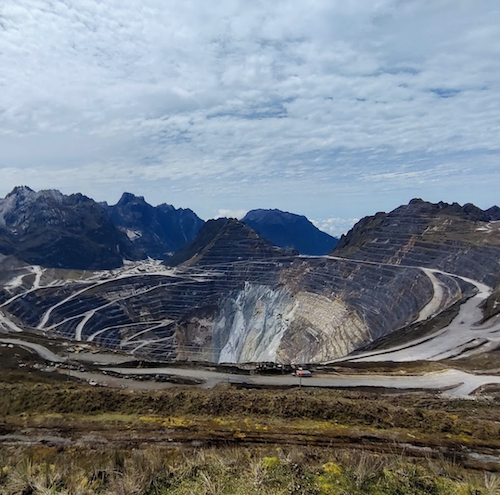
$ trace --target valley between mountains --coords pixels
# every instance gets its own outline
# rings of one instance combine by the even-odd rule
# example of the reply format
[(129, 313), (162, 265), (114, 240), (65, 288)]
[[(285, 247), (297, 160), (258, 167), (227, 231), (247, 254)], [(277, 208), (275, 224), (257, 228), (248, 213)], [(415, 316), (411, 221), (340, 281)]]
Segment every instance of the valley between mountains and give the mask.
[[(272, 363), (276, 366), (305, 365), (322, 366), (343, 363), (436, 361), (495, 355), (500, 345), (498, 288), (500, 284), (500, 212), (495, 208), (484, 211), (471, 205), (432, 204), (418, 199), (391, 212), (364, 218), (325, 255), (304, 254), (305, 232), (299, 233), (301, 253), (292, 245), (290, 225), (310, 230), (304, 217), (257, 209), (250, 219), (286, 223), (276, 230), (287, 233), (290, 247), (274, 245), (247, 225), (234, 219), (196, 221), (193, 213), (163, 205), (154, 209), (142, 199), (126, 193), (115, 207), (96, 205), (129, 236), (129, 252), (144, 250), (167, 253), (169, 247), (159, 247), (170, 228), (184, 229), (184, 245), (162, 259), (125, 260), (121, 267), (102, 270), (84, 270), (59, 266), (47, 260), (45, 266), (26, 264), (11, 254), (1, 258), (0, 324), (5, 332), (21, 337), (30, 334), (63, 339), (81, 345), (121, 352), (138, 359), (154, 362), (200, 362), (222, 364)], [(66, 212), (75, 201), (56, 192), (34, 192), (26, 188), (17, 188), (3, 202), (2, 220), (12, 239), (24, 232), (23, 242), (33, 244), (39, 235), (29, 214), (32, 208), (56, 224), (68, 223)], [(467, 395), (487, 382), (477, 381), (463, 378)], [(91, 199), (78, 199), (78, 208)], [(16, 214), (18, 210), (25, 212), (21, 222)], [(151, 232), (164, 229), (161, 237)], [(47, 200), (49, 213), (43, 213)], [(89, 266), (99, 265), (97, 258)], [(376, 386), (386, 386), (378, 379)], [(497, 383), (495, 376), (488, 383)]]

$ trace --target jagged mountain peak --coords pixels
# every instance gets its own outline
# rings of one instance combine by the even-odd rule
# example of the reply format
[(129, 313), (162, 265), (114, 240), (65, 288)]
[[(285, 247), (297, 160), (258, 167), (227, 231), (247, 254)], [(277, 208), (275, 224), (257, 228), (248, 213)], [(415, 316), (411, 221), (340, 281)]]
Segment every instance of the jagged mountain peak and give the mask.
[(27, 186), (16, 186), (11, 192), (6, 195), (4, 199), (0, 199), (0, 225), (7, 228), (11, 227), (22, 228), (27, 225), (27, 220), (35, 215), (40, 215), (45, 213), (48, 208), (48, 203), (54, 202), (61, 203), (64, 197), (58, 190), (44, 190), (36, 192)]
[(490, 221), (491, 219), (490, 210), (494, 211), (494, 209), (487, 210), (485, 211), (471, 203), (465, 203), (462, 207), (458, 202), (450, 203), (442, 202), (434, 203), (422, 200), (421, 198), (414, 198), (406, 205), (401, 206), (397, 209), (410, 209), (414, 212), (424, 213), (430, 215), (438, 215), (440, 214), (456, 216), (473, 221)]
[(19, 200), (23, 200), (34, 197), (39, 198), (51, 198), (59, 201), (66, 196), (56, 189), (48, 189), (36, 191), (27, 186), (23, 185), (24, 186), (15, 186), (12, 191), (5, 196), (5, 199), (10, 198), (16, 198)]
[[(44, 191), (35, 192), (35, 191), (27, 186), (16, 186), (1, 200), (2, 210), (5, 211), (8, 209), (12, 210), (13, 209), (29, 202), (33, 202), (38, 198), (45, 196)], [(56, 192), (60, 195), (59, 191)]]
[(29, 187), (25, 185), (20, 185), (22, 186), (15, 186), (10, 193), (7, 194), (5, 198), (14, 197), (12, 196), (19, 197), (24, 197), (33, 193), (33, 194), (36, 192)]
[(93, 200), (79, 193), (67, 196), (56, 190), (44, 190), (36, 192), (27, 186), (15, 187), (4, 199), (0, 199), (0, 225), (5, 232), (0, 241), (0, 253), (11, 254), (26, 262), (51, 267), (90, 269), (116, 268), (122, 265), (124, 257), (135, 259), (141, 256), (133, 248), (127, 237), (117, 230), (110, 221), (104, 208)]
[(181, 208), (177, 209), (165, 203), (155, 207), (146, 202), (143, 196), (137, 196), (131, 193), (125, 192), (115, 206), (106, 206), (110, 218), (117, 227), (128, 236), (131, 242), (152, 258), (161, 259), (176, 251), (194, 238), (204, 222), (191, 210)]
[[(192, 210), (178, 208), (165, 204), (155, 207), (147, 203), (144, 198), (125, 191), (116, 205), (110, 206), (106, 203), (97, 203), (81, 193), (65, 195), (57, 190), (42, 190), (37, 192), (26, 186), (16, 186), (4, 199), (0, 199), (0, 227), (4, 229), (3, 236), (3, 252), (13, 253), (12, 242), (27, 242), (29, 236), (38, 229), (59, 230), (66, 235), (78, 236), (89, 229), (106, 226), (113, 238), (118, 228), (119, 234), (111, 251), (115, 251), (118, 244), (120, 253), (115, 252), (116, 258), (112, 265), (117, 265), (122, 255), (136, 259), (145, 255), (158, 259), (162, 259), (192, 240), (204, 223)], [(38, 258), (33, 252), (28, 259), (43, 263), (47, 261), (45, 257)], [(60, 261), (66, 266), (69, 261)], [(103, 232), (99, 237), (106, 238)]]
[(193, 210), (189, 209), (176, 208), (172, 205), (165, 203), (163, 203), (159, 205), (158, 204), (157, 208), (162, 211), (166, 212), (182, 210), (184, 211), (188, 211), (194, 213)]
[(242, 221), (254, 230), (260, 235), (275, 245), (282, 247), (292, 247), (302, 254), (313, 255), (323, 255), (329, 253), (335, 246), (338, 240), (314, 226), (305, 216), (283, 211), (276, 209), (256, 209), (248, 212)]
[(152, 206), (148, 204), (143, 196), (137, 196), (132, 193), (126, 192), (124, 192), (121, 197), (116, 206), (122, 206), (133, 203), (137, 204), (141, 204), (149, 206), (153, 207)]

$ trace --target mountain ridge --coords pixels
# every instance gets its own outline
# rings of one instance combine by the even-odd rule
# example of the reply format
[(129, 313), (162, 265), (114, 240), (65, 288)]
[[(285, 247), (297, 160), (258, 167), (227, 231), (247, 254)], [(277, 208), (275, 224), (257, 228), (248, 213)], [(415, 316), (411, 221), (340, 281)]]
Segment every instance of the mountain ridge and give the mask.
[(182, 264), (195, 265), (202, 265), (224, 263), (242, 260), (272, 258), (297, 254), (296, 250), (280, 248), (272, 244), (242, 222), (236, 219), (219, 218), (207, 221), (200, 230), (198, 235), (190, 245), (176, 253), (170, 258), (166, 260), (167, 265), (172, 266)]
[(324, 255), (329, 253), (336, 245), (338, 240), (314, 226), (305, 216), (291, 213), (276, 209), (255, 209), (248, 212), (241, 221), (247, 225), (260, 235), (275, 245), (282, 247), (291, 247), (297, 250), (300, 254), (309, 255)]
[(500, 219), (500, 208), (494, 206), (485, 211), (467, 202), (462, 206), (457, 203), (431, 203), (415, 197), (407, 205), (403, 205), (388, 213), (378, 212), (374, 215), (362, 218), (347, 234), (341, 236), (339, 242), (331, 254), (347, 258), (392, 264), (401, 264), (437, 268), (482, 281), (493, 287), (500, 285), (500, 274), (498, 268), (498, 260), (500, 256), (500, 224), (495, 223)]
[(109, 219), (105, 209), (93, 200), (79, 193), (67, 196), (55, 190), (44, 190), (36, 192), (24, 185), (13, 189), (4, 199), (0, 199), (0, 253), (5, 254), (13, 254), (21, 260), (31, 264), (63, 268), (90, 269), (108, 269), (122, 266), (124, 258), (133, 259), (141, 259), (141, 254), (136, 252), (127, 237), (116, 229)]
[(162, 259), (172, 253), (177, 251), (186, 244), (192, 241), (204, 223), (191, 209), (177, 208), (164, 203), (155, 207), (146, 202), (143, 196), (136, 196), (132, 193), (124, 192), (119, 201), (114, 205), (105, 205), (110, 218), (116, 227), (128, 236), (133, 245), (145, 252), (147, 256), (157, 259)]

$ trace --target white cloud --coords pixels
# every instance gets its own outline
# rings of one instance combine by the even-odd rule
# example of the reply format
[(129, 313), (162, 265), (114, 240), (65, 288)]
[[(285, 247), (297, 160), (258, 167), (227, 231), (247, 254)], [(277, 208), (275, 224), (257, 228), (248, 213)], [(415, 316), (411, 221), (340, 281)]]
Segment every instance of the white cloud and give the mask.
[(322, 220), (312, 220), (315, 226), (321, 230), (335, 237), (339, 238), (342, 234), (346, 234), (354, 225), (355, 223), (359, 221), (359, 218), (340, 218), (335, 217)]
[(381, 209), (389, 209), (416, 196), (437, 200), (495, 202), (500, 148), (500, 66), (500, 6), (496, 0), (475, 1), (315, 0), (308, 3), (288, 0), (246, 2), (241, 0), (166, 2), (158, 0), (101, 1), (93, 0), (3, 0), (0, 17), (0, 194), (19, 183), (77, 191), (111, 200), (125, 189), (150, 197), (152, 202), (167, 201), (194, 208), (206, 218), (223, 205), (230, 211), (272, 206), (319, 218), (360, 216)]
[(241, 219), (246, 215), (247, 211), (248, 210), (243, 210), (241, 209), (237, 210), (223, 209), (219, 209), (216, 214), (213, 218), (232, 218)]

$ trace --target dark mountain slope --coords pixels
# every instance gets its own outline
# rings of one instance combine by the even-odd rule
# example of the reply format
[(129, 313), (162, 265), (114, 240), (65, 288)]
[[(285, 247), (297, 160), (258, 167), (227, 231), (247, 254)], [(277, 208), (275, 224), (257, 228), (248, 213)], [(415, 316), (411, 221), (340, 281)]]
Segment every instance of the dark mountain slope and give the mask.
[(435, 204), (418, 199), (414, 199), (407, 205), (402, 206), (389, 213), (380, 212), (373, 216), (366, 217), (359, 221), (347, 235), (343, 235), (332, 254), (338, 256), (354, 259), (393, 264), (433, 267), (482, 281), (494, 287), (500, 284), (500, 224), (496, 223), (499, 211), (497, 206), (484, 211), (471, 204), (461, 206), (457, 203), (449, 204), (442, 202)]
[(274, 209), (270, 210), (262, 209), (257, 209), (248, 212), (242, 221), (261, 236), (273, 244), (283, 247), (294, 247), (300, 254), (315, 255), (323, 255), (329, 253), (336, 245), (339, 240), (316, 228), (305, 216), (298, 215)]
[(249, 227), (235, 219), (218, 219), (207, 221), (191, 244), (177, 253), (166, 261), (168, 265), (173, 266), (183, 263), (202, 266), (243, 260), (273, 258), (297, 253), (293, 250), (285, 250), (274, 246), (266, 240), (262, 238)]
[(119, 202), (113, 206), (107, 206), (109, 216), (114, 224), (129, 237), (133, 245), (145, 252), (150, 258), (162, 259), (169, 254), (179, 250), (183, 246), (193, 240), (204, 223), (192, 210), (181, 208), (177, 209), (170, 205), (164, 204), (154, 207), (147, 203), (142, 196), (135, 196), (130, 193), (123, 193)]
[(80, 194), (64, 195), (55, 190), (51, 190), (36, 192), (27, 187), (17, 187), (3, 199), (0, 199), (0, 253), (11, 254), (28, 263), (51, 267), (82, 269), (107, 269), (119, 267), (123, 264), (123, 258), (136, 259), (140, 256), (134, 249), (128, 238), (114, 227), (103, 207), (91, 199)]

